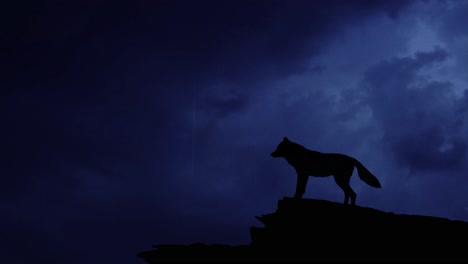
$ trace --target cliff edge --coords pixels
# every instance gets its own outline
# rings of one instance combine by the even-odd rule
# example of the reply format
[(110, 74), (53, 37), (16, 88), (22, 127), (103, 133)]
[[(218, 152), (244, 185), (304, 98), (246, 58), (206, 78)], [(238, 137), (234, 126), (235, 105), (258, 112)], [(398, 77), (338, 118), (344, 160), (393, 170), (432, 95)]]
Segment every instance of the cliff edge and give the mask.
[(139, 253), (138, 256), (150, 264), (170, 260), (314, 260), (451, 260), (464, 261), (468, 260), (467, 246), (468, 228), (467, 222), (429, 216), (396, 214), (365, 207), (346, 205), (339, 203), (321, 200), (309, 199), (295, 199), (286, 197), (279, 201), (276, 212), (256, 217), (264, 226), (250, 228), (251, 238), (251, 243), (247, 245), (230, 246), (224, 245), (207, 245), (200, 243), (188, 245), (157, 245), (154, 250)]

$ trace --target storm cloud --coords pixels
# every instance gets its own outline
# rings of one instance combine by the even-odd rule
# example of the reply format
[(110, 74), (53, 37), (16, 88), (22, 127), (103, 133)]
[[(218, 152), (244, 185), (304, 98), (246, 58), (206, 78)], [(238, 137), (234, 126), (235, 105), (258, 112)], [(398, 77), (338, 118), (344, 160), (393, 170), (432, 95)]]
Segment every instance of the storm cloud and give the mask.
[[(464, 70), (468, 64), (465, 29), (467, 4), (460, 1), (299, 1), (160, 1), (65, 3), (47, 1), (28, 6), (11, 5), (3, 18), (6, 38), (1, 44), (3, 60), (0, 99), (2, 121), (0, 159), (0, 205), (7, 218), (0, 220), (6, 235), (1, 258), (11, 264), (38, 261), (53, 263), (142, 263), (135, 254), (159, 243), (207, 243), (240, 244), (249, 242), (249, 226), (257, 224), (253, 216), (273, 211), (279, 198), (294, 194), (295, 173), (284, 160), (273, 159), (269, 155), (284, 136), (309, 148), (324, 152), (340, 152), (356, 157), (380, 179), (383, 189), (371, 189), (353, 176), (351, 184), (358, 194), (357, 204), (400, 213), (419, 213), (467, 220), (466, 167), (468, 77)], [(305, 197), (341, 201), (342, 193), (330, 178), (311, 178)]]
[(453, 84), (448, 81), (431, 80), (428, 73), (448, 58), (447, 51), (439, 48), (429, 52), (417, 52), (411, 57), (398, 57), (380, 63), (369, 70), (364, 78), (369, 90), (368, 100), (372, 106), (376, 119), (381, 122), (385, 132), (383, 139), (390, 149), (395, 152), (395, 156), (404, 164), (415, 170), (425, 170), (432, 171), (445, 168), (459, 168), (465, 159), (465, 140), (461, 126), (462, 118), (467, 114), (457, 110), (458, 102), (464, 98), (457, 98), (453, 90)]

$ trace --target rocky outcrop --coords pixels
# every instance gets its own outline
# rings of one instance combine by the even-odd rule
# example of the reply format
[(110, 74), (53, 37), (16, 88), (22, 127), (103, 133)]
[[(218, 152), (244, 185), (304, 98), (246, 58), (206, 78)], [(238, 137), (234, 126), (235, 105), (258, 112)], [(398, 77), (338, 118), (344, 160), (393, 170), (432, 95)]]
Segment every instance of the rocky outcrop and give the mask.
[(186, 245), (157, 245), (155, 250), (140, 253), (139, 257), (145, 259), (147, 263), (156, 263), (167, 260), (323, 260), (453, 260), (464, 261), (468, 260), (467, 246), (468, 228), (468, 223), (444, 218), (427, 216), (396, 214), (364, 207), (347, 205), (321, 200), (284, 198), (278, 202), (277, 212), (256, 217), (265, 227), (251, 227), (251, 244), (235, 246), (198, 244)]

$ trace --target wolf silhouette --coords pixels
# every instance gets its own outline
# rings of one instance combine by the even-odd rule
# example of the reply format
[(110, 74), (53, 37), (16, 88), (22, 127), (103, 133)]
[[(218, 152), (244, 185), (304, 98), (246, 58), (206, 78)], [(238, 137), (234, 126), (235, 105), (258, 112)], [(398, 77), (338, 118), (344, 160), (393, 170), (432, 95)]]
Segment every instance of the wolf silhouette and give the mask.
[(290, 165), (293, 166), (297, 174), (297, 180), (294, 198), (302, 198), (305, 192), (307, 183), (309, 176), (320, 177), (333, 176), (335, 181), (339, 187), (343, 190), (345, 195), (344, 204), (348, 204), (351, 197), (351, 204), (355, 206), (356, 200), (356, 194), (349, 185), (350, 179), (353, 173), (354, 167), (356, 167), (360, 179), (369, 185), (376, 188), (381, 188), (380, 181), (356, 159), (347, 155), (336, 153), (323, 153), (307, 149), (301, 145), (291, 141), (285, 136), (283, 140), (271, 154), (273, 158), (284, 157)]

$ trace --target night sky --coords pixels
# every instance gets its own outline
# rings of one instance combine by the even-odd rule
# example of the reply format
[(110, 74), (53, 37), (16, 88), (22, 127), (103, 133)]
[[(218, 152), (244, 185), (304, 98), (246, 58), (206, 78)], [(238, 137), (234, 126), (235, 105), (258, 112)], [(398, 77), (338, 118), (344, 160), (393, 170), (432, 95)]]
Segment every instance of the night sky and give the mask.
[[(356, 169), (350, 183), (357, 194), (357, 204), (395, 213), (430, 215), (468, 221), (468, 118), (468, 1), (260, 1), (162, 1), (48, 0), (26, 4), (19, 1), (10, 1), (1, 10), (0, 147), (0, 194), (1, 218), (0, 262), (12, 264), (37, 263), (98, 264), (145, 263), (135, 255), (157, 244), (213, 243), (233, 245), (250, 243), (249, 226), (261, 226), (254, 216), (274, 212), (279, 199), (294, 194), (296, 176), (293, 168), (283, 159), (273, 159), (270, 154), (284, 137), (317, 151), (349, 154), (362, 162), (381, 182), (382, 189), (374, 189), (358, 179)], [(344, 195), (332, 178), (310, 178), (304, 197), (342, 202)]]

